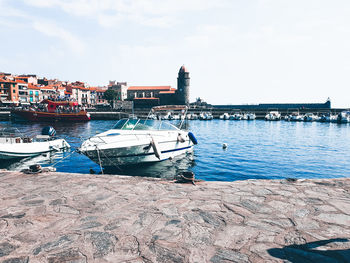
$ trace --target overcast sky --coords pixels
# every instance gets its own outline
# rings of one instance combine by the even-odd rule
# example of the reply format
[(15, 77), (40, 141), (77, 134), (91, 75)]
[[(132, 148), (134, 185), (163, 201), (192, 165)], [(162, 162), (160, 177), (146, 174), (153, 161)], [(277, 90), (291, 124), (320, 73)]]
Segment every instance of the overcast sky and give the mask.
[(92, 85), (107, 85), (109, 80), (127, 81), (129, 85), (171, 85), (175, 88), (178, 69), (184, 64), (190, 72), (191, 82), (191, 102), (198, 96), (213, 104), (243, 104), (281, 102), (324, 102), (330, 96), (333, 107), (350, 107), (350, 0), (344, 0), (74, 0), (0, 0), (0, 19), (1, 37), (0, 70), (17, 74), (32, 73), (50, 78), (73, 81), (80, 80)]

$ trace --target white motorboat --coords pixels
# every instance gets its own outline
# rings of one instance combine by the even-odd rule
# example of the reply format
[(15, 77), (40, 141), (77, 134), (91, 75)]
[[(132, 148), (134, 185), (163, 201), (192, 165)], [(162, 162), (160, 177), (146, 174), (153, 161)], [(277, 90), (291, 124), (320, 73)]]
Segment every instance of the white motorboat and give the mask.
[[(178, 128), (166, 121), (145, 119), (147, 120), (122, 119), (118, 121), (112, 129), (90, 138), (82, 143), (78, 151), (83, 154), (102, 167), (106, 169), (112, 169), (121, 166), (126, 166), (134, 164), (158, 162), (169, 159), (184, 153), (192, 151), (194, 145), (197, 144), (197, 140), (192, 133), (181, 129), (181, 127), (184, 123), (184, 120), (181, 121), (180, 128)], [(153, 110), (162, 110), (163, 106), (153, 107)], [(182, 108), (187, 106), (181, 106)]]
[(222, 120), (228, 120), (230, 116), (228, 113), (225, 113), (221, 115), (218, 117)]
[(213, 119), (213, 115), (209, 112), (201, 112), (199, 116), (199, 119), (202, 120), (211, 120)]
[(300, 112), (293, 112), (290, 114), (285, 116), (285, 120), (289, 121), (293, 121), (297, 122), (298, 121), (302, 121), (304, 120), (304, 116), (300, 114), (298, 113)]
[(337, 122), (340, 123), (350, 123), (350, 111), (343, 111), (338, 114)]
[(256, 117), (255, 113), (248, 112), (248, 113), (243, 114), (243, 118), (241, 119), (248, 120), (255, 120), (256, 118)]
[(280, 112), (276, 111), (271, 111), (265, 115), (265, 120), (268, 121), (276, 121), (281, 120), (281, 116)]
[(230, 120), (240, 120), (244, 117), (243, 116), (240, 112), (237, 112), (232, 115), (230, 115)]
[(304, 116), (304, 122), (311, 122), (321, 120), (319, 119), (321, 118), (316, 115), (312, 113), (306, 113)]
[(321, 122), (330, 122), (334, 123), (337, 122), (338, 115), (335, 115), (330, 112), (325, 113), (321, 114), (321, 116), (319, 120)]
[(59, 151), (71, 147), (65, 140), (54, 137), (55, 133), (54, 129), (51, 127), (45, 127), (42, 132), (42, 135), (38, 135), (33, 138), (27, 136), (23, 136), (18, 130), (14, 128), (4, 129), (0, 130), (0, 159), (17, 159), (35, 156), (51, 152)]

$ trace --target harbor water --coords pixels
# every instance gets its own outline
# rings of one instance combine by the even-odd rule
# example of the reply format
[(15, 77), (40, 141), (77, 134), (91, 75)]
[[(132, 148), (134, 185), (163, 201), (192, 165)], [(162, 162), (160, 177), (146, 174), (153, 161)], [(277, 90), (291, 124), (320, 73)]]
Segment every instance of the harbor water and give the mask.
[[(194, 149), (194, 153), (180, 156), (172, 160), (168, 160), (155, 164), (130, 167), (126, 170), (121, 170), (116, 167), (115, 174), (124, 174), (134, 176), (148, 176), (172, 179), (181, 171), (191, 170), (195, 173), (196, 178), (205, 180), (226, 181), (253, 179), (302, 178), (327, 178), (350, 177), (350, 124), (343, 124), (310, 122), (269, 122), (261, 120), (249, 121), (225, 121), (221, 120), (203, 121), (189, 121), (189, 128), (195, 135), (199, 143)], [(51, 124), (56, 130), (58, 135), (65, 139), (72, 147), (69, 151), (12, 162), (1, 161), (0, 168), (6, 168), (12, 170), (20, 170), (26, 168), (31, 164), (38, 163), (44, 166), (55, 166), (57, 171), (79, 173), (100, 172), (99, 166), (75, 151), (85, 139), (112, 128), (116, 121), (95, 121), (84, 123), (57, 123)], [(41, 123), (16, 123), (4, 121), (0, 123), (0, 128), (9, 127), (17, 127), (23, 134), (32, 135), (40, 134), (42, 128), (49, 124)], [(228, 146), (225, 150), (222, 146), (225, 142)]]

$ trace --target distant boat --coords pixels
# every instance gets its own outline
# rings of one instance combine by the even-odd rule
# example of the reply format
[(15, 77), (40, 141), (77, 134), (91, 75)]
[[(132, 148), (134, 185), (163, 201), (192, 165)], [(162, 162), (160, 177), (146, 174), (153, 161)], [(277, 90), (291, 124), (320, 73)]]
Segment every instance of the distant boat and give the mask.
[(228, 113), (225, 113), (219, 116), (221, 117), (218, 117), (222, 120), (228, 120), (230, 116)]
[(256, 118), (256, 117), (255, 113), (253, 113), (247, 112), (249, 113), (245, 113), (243, 114), (243, 118), (241, 119), (246, 120), (255, 120)]
[(59, 121), (68, 121), (75, 122), (84, 121), (88, 121), (91, 119), (90, 114), (85, 111), (87, 110), (79, 109), (77, 101), (54, 101), (45, 99), (37, 106), (31, 106), (27, 108), (15, 109), (11, 111), (11, 115), (16, 119), (22, 119), (31, 121), (35, 122), (42, 121), (54, 122)]
[(0, 159), (17, 159), (35, 156), (51, 152), (59, 151), (63, 149), (70, 148), (70, 146), (65, 140), (54, 137), (56, 133), (52, 127), (45, 127), (42, 132), (42, 135), (38, 135), (33, 138), (26, 136), (22, 135), (16, 128), (7, 128), (0, 130)]
[(321, 118), (316, 115), (312, 113), (306, 113), (304, 116), (304, 122), (311, 122), (321, 120), (319, 119)]
[(297, 110), (296, 112), (292, 112), (291, 114), (285, 116), (285, 120), (290, 121), (299, 122), (297, 121), (302, 121), (304, 120), (304, 116), (300, 114), (299, 113)]
[(230, 120), (241, 120), (243, 118), (243, 114), (239, 112), (236, 112), (232, 115), (230, 115)]
[(199, 119), (202, 120), (211, 120), (213, 119), (213, 115), (209, 112), (201, 112), (199, 116)]
[(265, 120), (268, 121), (276, 121), (281, 120), (281, 116), (280, 112), (276, 111), (272, 111), (268, 112), (265, 116)]
[(342, 112), (338, 114), (337, 122), (340, 123), (350, 123), (350, 111), (342, 111)]
[(333, 122), (333, 123), (337, 122), (338, 116), (339, 115), (330, 114), (332, 113), (329, 112), (321, 114), (319, 121), (322, 122)]

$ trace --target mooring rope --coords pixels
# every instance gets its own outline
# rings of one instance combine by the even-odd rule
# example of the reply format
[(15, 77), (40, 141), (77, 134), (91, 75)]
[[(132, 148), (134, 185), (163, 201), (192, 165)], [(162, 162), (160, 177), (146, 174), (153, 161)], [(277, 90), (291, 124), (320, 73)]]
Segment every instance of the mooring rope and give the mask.
[(70, 153), (70, 154), (63, 158), (58, 161), (52, 165), (53, 167), (62, 161), (69, 157), (74, 153), (78, 151), (76, 150), (75, 150)]
[(97, 153), (98, 156), (100, 169), (102, 174), (104, 174), (103, 171), (103, 170), (100, 157), (99, 150), (97, 146), (98, 145), (95, 145)]

